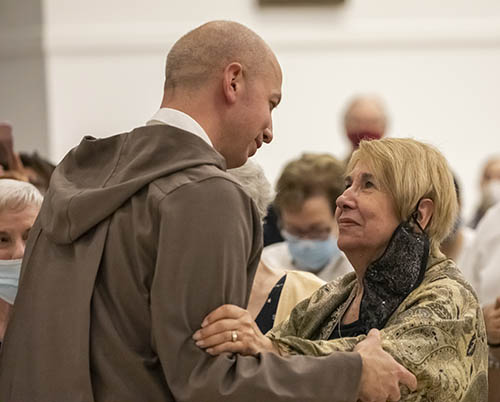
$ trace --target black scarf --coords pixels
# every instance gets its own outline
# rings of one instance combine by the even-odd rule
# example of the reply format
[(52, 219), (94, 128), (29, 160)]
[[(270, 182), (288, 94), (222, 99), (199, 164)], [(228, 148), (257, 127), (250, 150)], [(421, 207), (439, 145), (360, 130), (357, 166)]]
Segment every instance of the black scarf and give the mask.
[[(407, 221), (400, 224), (394, 232), (383, 255), (375, 261), (369, 264), (363, 280), (364, 290), (360, 306), (359, 318), (355, 325), (354, 332), (350, 331), (349, 336), (355, 336), (368, 333), (371, 328), (382, 329), (394, 312), (408, 295), (422, 283), (426, 268), (429, 254), (429, 240), (427, 235), (423, 230), (419, 232)], [(335, 328), (338, 328), (339, 322)]]

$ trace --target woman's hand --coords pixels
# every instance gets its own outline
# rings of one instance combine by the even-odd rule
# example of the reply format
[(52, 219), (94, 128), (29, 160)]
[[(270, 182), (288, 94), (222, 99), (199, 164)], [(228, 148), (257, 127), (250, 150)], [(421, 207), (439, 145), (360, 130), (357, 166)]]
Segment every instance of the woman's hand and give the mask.
[(199, 347), (205, 349), (210, 355), (217, 355), (224, 352), (239, 353), (243, 355), (255, 355), (261, 352), (272, 352), (279, 354), (278, 350), (274, 346), (270, 339), (263, 335), (248, 311), (234, 305), (224, 305), (216, 309), (206, 316), (202, 323), (200, 330), (196, 331), (193, 337)]

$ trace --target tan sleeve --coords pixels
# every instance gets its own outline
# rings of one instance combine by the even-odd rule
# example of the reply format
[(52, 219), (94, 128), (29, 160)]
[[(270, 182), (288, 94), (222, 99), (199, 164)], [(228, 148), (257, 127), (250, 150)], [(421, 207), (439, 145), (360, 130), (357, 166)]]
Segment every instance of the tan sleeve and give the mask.
[(288, 271), (284, 286), (278, 304), (274, 325), (275, 327), (288, 318), (292, 310), (298, 303), (312, 295), (312, 294), (326, 282), (315, 275), (307, 272), (297, 271)]
[(160, 359), (167, 382), (175, 400), (180, 402), (223, 401), (253, 402), (260, 401), (334, 402), (356, 399), (361, 373), (361, 359), (357, 353), (341, 353), (324, 358), (300, 356), (287, 359), (268, 353), (253, 357), (225, 354), (218, 357), (211, 357), (195, 345), (190, 336), (199, 328), (204, 316), (218, 306), (227, 303), (245, 306), (250, 285), (249, 280), (258, 262), (261, 238), (259, 218), (250, 200), (239, 187), (222, 178), (212, 178), (202, 182), (186, 185), (165, 197), (160, 206), (160, 231), (156, 269), (151, 291), (152, 341)]

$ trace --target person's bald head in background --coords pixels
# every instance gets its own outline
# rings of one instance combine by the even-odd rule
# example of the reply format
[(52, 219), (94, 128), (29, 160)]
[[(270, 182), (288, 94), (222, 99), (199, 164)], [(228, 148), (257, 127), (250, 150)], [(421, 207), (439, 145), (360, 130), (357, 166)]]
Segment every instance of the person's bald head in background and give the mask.
[(351, 152), (358, 148), (360, 141), (364, 139), (379, 139), (385, 136), (388, 120), (383, 101), (375, 95), (357, 95), (350, 100), (344, 114), (344, 123), (345, 133), (351, 145)]
[(248, 157), (252, 156), (263, 143), (269, 143), (272, 139), (272, 124), (271, 111), (280, 103), (282, 75), (280, 66), (273, 52), (260, 36), (248, 28), (238, 23), (229, 21), (212, 21), (192, 30), (177, 41), (169, 52), (166, 63), (164, 93), (161, 107), (171, 107), (188, 114), (200, 124), (209, 137), (215, 149), (225, 157), (228, 169), (243, 165)]

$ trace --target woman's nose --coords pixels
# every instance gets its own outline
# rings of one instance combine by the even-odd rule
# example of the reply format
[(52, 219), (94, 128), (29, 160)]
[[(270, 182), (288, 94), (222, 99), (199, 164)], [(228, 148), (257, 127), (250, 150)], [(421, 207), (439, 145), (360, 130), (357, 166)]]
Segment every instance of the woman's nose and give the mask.
[(337, 197), (336, 204), (339, 209), (352, 208), (353, 208), (354, 204), (354, 194), (352, 190), (352, 187), (348, 187), (338, 198)]

